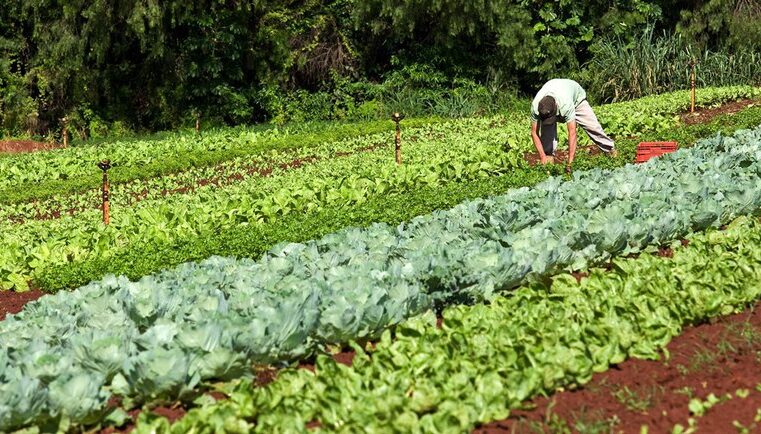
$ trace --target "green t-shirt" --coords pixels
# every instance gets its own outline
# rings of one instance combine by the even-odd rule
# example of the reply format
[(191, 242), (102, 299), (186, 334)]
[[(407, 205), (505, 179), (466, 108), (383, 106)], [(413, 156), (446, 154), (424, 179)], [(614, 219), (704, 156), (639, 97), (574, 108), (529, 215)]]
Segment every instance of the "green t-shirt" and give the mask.
[(586, 99), (586, 92), (578, 83), (573, 80), (567, 79), (552, 79), (544, 84), (537, 94), (532, 103), (531, 108), (531, 117), (533, 121), (539, 121), (538, 106), (540, 100), (546, 96), (550, 96), (555, 99), (557, 108), (557, 114), (567, 122), (575, 120), (575, 109), (580, 103)]

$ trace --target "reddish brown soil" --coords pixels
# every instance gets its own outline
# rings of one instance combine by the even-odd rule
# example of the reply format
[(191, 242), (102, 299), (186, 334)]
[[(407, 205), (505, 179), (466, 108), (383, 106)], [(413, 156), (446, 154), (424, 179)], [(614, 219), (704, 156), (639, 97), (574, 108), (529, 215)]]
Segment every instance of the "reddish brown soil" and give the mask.
[(589, 273), (585, 272), (571, 272), (572, 276), (576, 279), (577, 283), (580, 283), (582, 279), (583, 279), (589, 276)]
[(27, 140), (11, 140), (9, 141), (0, 141), (0, 153), (26, 153), (47, 150), (62, 148), (64, 146), (60, 144), (42, 142), (38, 142)]
[(178, 406), (176, 407), (159, 407), (150, 411), (159, 416), (167, 418), (170, 422), (174, 422), (178, 420), (184, 416), (188, 412), (183, 408)]
[(18, 313), (23, 309), (24, 305), (41, 297), (46, 294), (38, 289), (24, 292), (7, 291), (0, 291), (0, 321), (5, 319), (6, 315)]
[[(330, 355), (337, 363), (342, 364), (351, 367), (356, 353), (354, 350), (343, 350), (343, 351)], [(315, 358), (313, 357), (299, 363), (299, 368), (308, 370), (314, 373), (316, 369), (315, 362)], [(278, 371), (274, 371), (272, 381), (274, 381)]]
[[(597, 146), (584, 146), (577, 148), (576, 158), (577, 156), (584, 155), (594, 156), (604, 154)], [(524, 158), (530, 166), (535, 166), (541, 164), (541, 160), (539, 154), (536, 151), (532, 152), (524, 153)], [(556, 149), (554, 157), (555, 164), (565, 164), (568, 159), (568, 151), (565, 149)]]
[(333, 355), (333, 359), (338, 363), (347, 366), (352, 366), (353, 361), (356, 355), (355, 351), (345, 351), (340, 353)]
[[(179, 405), (176, 405), (172, 407), (161, 406), (151, 409), (150, 412), (156, 415), (167, 418), (171, 423), (179, 420), (187, 414), (187, 409)], [(105, 434), (128, 433), (132, 432), (136, 427), (135, 423), (143, 410), (139, 408), (127, 412), (131, 420), (121, 427), (107, 427), (97, 432), (100, 434)]]
[[(761, 391), (755, 390), (761, 379), (761, 303), (756, 308), (737, 315), (726, 317), (711, 323), (688, 328), (668, 345), (669, 360), (651, 361), (632, 359), (595, 376), (590, 383), (577, 390), (559, 392), (548, 398), (538, 398), (524, 405), (525, 410), (514, 411), (509, 419), (492, 423), (476, 429), (474, 433), (512, 433), (577, 432), (582, 430), (582, 426), (599, 428), (593, 432), (640, 433), (641, 426), (648, 426), (651, 433), (669, 433), (677, 423), (687, 427), (691, 416), (688, 406), (691, 398), (705, 399), (710, 393), (720, 398), (730, 393), (734, 397), (721, 402), (700, 417), (694, 416), (700, 432), (711, 433), (738, 432), (733, 425), (735, 421), (752, 428), (750, 432), (761, 432), (761, 425), (754, 425), (753, 419), (761, 405)], [(749, 391), (750, 395), (745, 400), (735, 395), (741, 389)]]
[(275, 367), (267, 366), (257, 371), (256, 376), (255, 383), (257, 387), (264, 387), (276, 380), (279, 371)]
[(684, 124), (689, 125), (709, 122), (716, 117), (721, 115), (732, 114), (739, 112), (751, 106), (759, 104), (759, 100), (749, 99), (746, 99), (738, 101), (730, 102), (714, 108), (704, 108), (696, 109), (695, 113), (685, 113), (681, 115), (681, 119)]

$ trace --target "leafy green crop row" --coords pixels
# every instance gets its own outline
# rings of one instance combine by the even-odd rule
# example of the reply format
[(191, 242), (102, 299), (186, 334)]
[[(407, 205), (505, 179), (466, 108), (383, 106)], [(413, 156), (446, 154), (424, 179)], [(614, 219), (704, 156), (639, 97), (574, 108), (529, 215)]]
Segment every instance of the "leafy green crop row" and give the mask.
[[(204, 236), (183, 238), (167, 244), (150, 242), (133, 245), (112, 257), (91, 259), (44, 269), (37, 277), (36, 283), (46, 290), (52, 291), (61, 288), (75, 288), (108, 274), (123, 275), (135, 279), (184, 262), (201, 260), (214, 255), (257, 258), (281, 241), (301, 242), (321, 237), (345, 227), (356, 226), (361, 227), (373, 222), (382, 222), (395, 225), (419, 215), (454, 206), (462, 201), (504, 193), (510, 188), (533, 185), (549, 176), (543, 168), (536, 167), (518, 170), (499, 176), (461, 182), (452, 182), (438, 186), (418, 188), (398, 194), (369, 197), (366, 202), (349, 207), (326, 206), (311, 214), (293, 214), (264, 225), (235, 226), (222, 232)], [(682, 127), (672, 132), (669, 137), (683, 144), (691, 144), (700, 138), (715, 135), (717, 131), (747, 128), (761, 124), (761, 107), (755, 107), (736, 114), (721, 116), (710, 123)], [(620, 167), (624, 161), (633, 159), (636, 142), (623, 140), (616, 144), (624, 158), (612, 160), (604, 157), (578, 158), (576, 168), (581, 169)], [(562, 175), (558, 165), (547, 168), (555, 175)], [(654, 135), (644, 140), (656, 140), (658, 136)]]
[[(133, 244), (152, 241), (166, 243), (185, 238), (216, 233), (241, 225), (260, 225), (296, 213), (311, 213), (325, 206), (351, 206), (375, 195), (390, 194), (426, 186), (440, 185), (450, 181), (476, 179), (506, 172), (520, 163), (519, 151), (503, 152), (501, 144), (514, 133), (508, 128), (488, 130), (484, 127), (489, 120), (477, 119), (455, 125), (442, 124), (424, 127), (432, 133), (420, 134), (418, 141), (405, 152), (406, 165), (397, 167), (389, 155), (378, 152), (361, 153), (308, 165), (268, 177), (252, 177), (230, 186), (219, 188), (211, 184), (196, 189), (192, 194), (167, 196), (156, 200), (145, 200), (131, 207), (119, 207), (117, 201), (112, 208), (111, 226), (104, 227), (98, 210), (85, 211), (72, 217), (43, 221), (29, 221), (22, 224), (0, 223), (0, 255), (0, 287), (24, 288), (36, 272), (52, 265), (69, 263), (95, 257), (106, 258)], [(465, 140), (459, 136), (464, 133), (468, 134)]]
[[(645, 131), (666, 132), (678, 124), (679, 117), (673, 114), (688, 111), (690, 104), (689, 91), (678, 91), (661, 95), (650, 96), (636, 100), (602, 106), (599, 117), (601, 123), (606, 130), (615, 130), (620, 137), (639, 136)], [(696, 94), (696, 106), (701, 107), (711, 107), (720, 105), (725, 102), (737, 100), (743, 98), (758, 98), (761, 94), (761, 88), (753, 88), (746, 86), (730, 86), (732, 87), (697, 89)]]
[[(44, 152), (8, 156), (0, 159), (0, 203), (18, 203), (97, 188), (101, 182), (101, 175), (95, 164), (102, 159), (109, 159), (116, 165), (110, 172), (111, 181), (116, 184), (138, 179), (148, 179), (196, 168), (215, 166), (236, 158), (245, 158), (274, 150), (301, 149), (330, 142), (376, 134), (389, 130), (390, 121), (374, 121), (351, 124), (317, 124), (298, 127), (262, 129), (258, 128), (233, 128), (204, 132), (200, 137), (190, 133), (173, 133), (161, 138), (121, 141), (95, 146), (83, 146)], [(406, 128), (433, 124), (442, 121), (437, 118), (405, 120)]]
[[(202, 380), (237, 378), (246, 373), (251, 362), (265, 363), (299, 358), (326, 344), (376, 336), (386, 328), (441, 303), (490, 300), (528, 278), (550, 275), (566, 267), (576, 268), (667, 241), (761, 209), (761, 128), (736, 134), (736, 138), (717, 138), (639, 166), (628, 166), (612, 171), (594, 170), (576, 174), (570, 182), (555, 177), (532, 189), (522, 188), (491, 199), (480, 199), (412, 220), (395, 228), (380, 223), (365, 229), (346, 229), (305, 244), (281, 244), (258, 261), (212, 258), (200, 263), (192, 263), (133, 282), (111, 276), (71, 292), (45, 297), (0, 324), (0, 344), (6, 357), (0, 368), (2, 393), (8, 401), (3, 429), (64, 418), (83, 424), (103, 416), (110, 394), (122, 396), (128, 402), (186, 395)], [(61, 400), (63, 390), (82, 394), (81, 399)]]
[[(163, 149), (169, 151), (168, 161), (187, 151), (189, 146), (212, 145), (212, 152), (221, 142), (223, 148), (250, 141), (256, 145), (262, 140), (272, 147), (257, 146), (256, 150), (269, 149), (265, 154), (254, 153), (235, 158), (218, 165), (197, 167), (159, 177), (139, 178), (124, 183), (118, 166), (112, 174), (112, 198), (116, 205), (131, 205), (136, 197), (143, 199), (163, 197), (162, 192), (173, 191), (196, 186), (196, 181), (248, 177), (253, 167), (258, 173), (291, 161), (309, 158), (327, 158), (338, 153), (351, 152), (368, 143), (384, 144), (391, 135), (370, 134), (378, 128), (374, 123), (361, 140), (316, 143), (312, 140), (302, 141), (300, 136), (286, 136), (292, 144), (282, 150), (277, 130), (270, 130), (261, 138), (255, 134), (235, 136), (213, 132), (202, 139), (192, 136), (175, 136), (156, 142), (118, 143), (99, 150), (101, 157), (111, 150), (118, 150), (116, 157), (120, 157), (125, 167), (150, 163), (141, 152), (153, 152)], [(673, 126), (673, 114), (679, 111), (686, 100), (682, 92), (643, 99), (635, 106), (629, 103), (602, 107), (604, 121), (612, 132), (619, 136), (629, 136), (648, 131), (657, 131)], [(99, 173), (93, 162), (100, 161), (89, 155), (98, 148), (87, 148), (60, 151), (77, 164), (59, 166), (55, 163), (63, 157), (50, 154), (38, 154), (20, 157), (23, 163), (30, 164), (24, 160), (44, 161), (47, 172), (35, 167), (31, 170), (21, 164), (15, 165), (10, 161), (7, 170), (9, 182), (19, 182), (31, 176), (35, 182), (45, 180), (40, 177), (78, 177), (89, 175), (97, 180)], [(65, 191), (33, 202), (7, 203), (0, 212), (0, 219), (26, 220), (40, 216), (47, 217), (62, 214), (69, 210), (98, 208), (100, 197), (96, 182), (90, 190), (74, 193)], [(752, 90), (741, 88), (727, 88), (720, 91), (707, 91), (703, 98), (708, 103), (720, 103), (726, 100), (754, 94)], [(417, 131), (405, 126), (405, 133), (411, 132), (413, 139)], [(519, 123), (521, 117), (513, 117), (508, 122)], [(502, 119), (496, 118), (489, 123), (505, 123)], [(169, 145), (175, 141), (179, 144), (176, 150)]]
[[(80, 147), (0, 158), (0, 203), (16, 203), (95, 188), (100, 184), (100, 175), (94, 163), (108, 158), (116, 165), (111, 171), (111, 179), (115, 184), (137, 179), (147, 179), (195, 168), (213, 166), (238, 157), (246, 157), (274, 149), (304, 148), (322, 143), (392, 130), (391, 122), (376, 121), (353, 124), (325, 125), (323, 130), (319, 130), (320, 125), (294, 130), (267, 129), (259, 131), (239, 128), (208, 132), (199, 137), (185, 133), (173, 134), (161, 139), (125, 141), (94, 147)], [(616, 132), (619, 137), (637, 135), (646, 130), (665, 131), (677, 124), (673, 114), (688, 108), (689, 98), (685, 91), (644, 98), (635, 102), (617, 103), (597, 108), (601, 121), (608, 130)], [(698, 94), (698, 105), (705, 106), (745, 97), (759, 96), (761, 89), (748, 86), (699, 89)], [(405, 129), (441, 122), (440, 119), (412, 119), (404, 121)]]
[[(631, 357), (653, 359), (684, 326), (739, 311), (761, 297), (761, 224), (752, 219), (739, 219), (722, 232), (714, 231), (692, 236), (688, 247), (675, 246), (673, 259), (644, 255), (634, 259), (615, 259), (612, 271), (595, 270), (579, 283), (569, 275), (560, 275), (551, 282), (536, 282), (485, 305), (451, 307), (443, 312), (443, 326), (437, 329), (435, 316), (429, 312), (384, 333), (375, 347), (368, 352), (353, 343), (357, 354), (351, 367), (345, 367), (327, 356), (318, 356), (315, 373), (302, 369), (281, 370), (276, 381), (263, 388), (255, 388), (247, 380), (238, 384), (229, 399), (194, 409), (172, 427), (166, 419), (142, 413), (136, 433), (174, 433), (247, 432), (280, 433), (315, 432), (464, 433), (481, 423), (504, 418), (528, 398), (553, 392), (557, 387), (586, 383), (593, 374)], [(320, 422), (317, 429), (307, 430), (310, 422)]]
[[(513, 172), (524, 164), (521, 153), (529, 146), (525, 144), (525, 125), (510, 117), (493, 119), (475, 119), (438, 124), (417, 129), (418, 140), (405, 147), (405, 165), (397, 168), (387, 155), (379, 152), (348, 156), (339, 160), (326, 160), (303, 168), (263, 179), (256, 177), (243, 180), (240, 184), (219, 188), (209, 185), (196, 189), (193, 193), (143, 201), (132, 207), (119, 207), (119, 200), (112, 209), (112, 225), (107, 228), (101, 225), (98, 211), (86, 211), (72, 218), (28, 222), (22, 225), (1, 223), (0, 245), (7, 248), (0, 250), (0, 287), (25, 289), (28, 281), (39, 276), (40, 271), (55, 266), (84, 262), (96, 258), (106, 260), (135, 246), (163, 244), (167, 245), (184, 239), (202, 237), (225, 232), (241, 225), (258, 225), (296, 213), (312, 213), (325, 207), (350, 207), (364, 202), (372, 197), (445, 184), (454, 181), (466, 181)], [(648, 100), (641, 111), (647, 112), (651, 105), (654, 115), (680, 104), (675, 102), (656, 104)], [(719, 100), (727, 95), (735, 96), (736, 88), (712, 90), (713, 98)], [(637, 110), (622, 104), (601, 108), (601, 110)], [(378, 139), (371, 136), (363, 139), (370, 146)], [(753, 88), (745, 88), (744, 93), (753, 94)], [(642, 125), (642, 133), (659, 131), (649, 130)], [(660, 118), (670, 119), (671, 115), (659, 114)], [(506, 143), (510, 150), (505, 152)]]
[[(169, 175), (145, 179), (138, 179), (112, 185), (110, 189), (111, 206), (115, 208), (129, 207), (140, 201), (161, 199), (167, 195), (187, 193), (201, 186), (222, 187), (238, 183), (251, 177), (276, 176), (287, 170), (318, 161), (374, 150), (384, 145), (388, 135), (369, 134), (360, 138), (321, 143), (295, 149), (271, 150), (265, 153), (232, 159), (218, 165), (191, 169)], [(82, 192), (59, 194), (40, 200), (29, 202), (4, 204), (0, 212), (0, 220), (24, 221), (37, 218), (54, 218), (60, 215), (80, 213), (83, 211), (99, 209), (101, 202), (100, 187)]]

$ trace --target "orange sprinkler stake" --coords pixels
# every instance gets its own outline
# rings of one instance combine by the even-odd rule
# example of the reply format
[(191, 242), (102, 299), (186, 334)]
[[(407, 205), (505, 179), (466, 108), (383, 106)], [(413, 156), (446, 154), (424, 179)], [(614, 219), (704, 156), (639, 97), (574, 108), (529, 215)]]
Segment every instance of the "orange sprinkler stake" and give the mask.
[(98, 167), (103, 171), (102, 198), (102, 204), (103, 220), (104, 224), (109, 225), (110, 223), (110, 201), (109, 192), (108, 171), (111, 167), (110, 160), (104, 160), (98, 163)]
[(402, 161), (401, 156), (401, 133), (400, 122), (404, 119), (404, 115), (397, 112), (392, 115), (391, 119), (396, 125), (395, 148), (395, 156), (397, 165), (401, 165)]
[(68, 123), (68, 119), (65, 117), (61, 119), (62, 125), (62, 136), (63, 146), (66, 148), (70, 147), (69, 146), (69, 140)]

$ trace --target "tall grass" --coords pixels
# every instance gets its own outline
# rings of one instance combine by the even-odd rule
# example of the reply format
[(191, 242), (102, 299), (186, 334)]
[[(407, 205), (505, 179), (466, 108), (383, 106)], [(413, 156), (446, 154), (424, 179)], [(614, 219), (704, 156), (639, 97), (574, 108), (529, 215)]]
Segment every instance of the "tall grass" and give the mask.
[(761, 84), (761, 53), (750, 51), (733, 53), (729, 51), (700, 51), (693, 49), (689, 41), (679, 35), (665, 34), (657, 36), (651, 26), (629, 44), (620, 39), (609, 39), (600, 42), (594, 49), (594, 57), (584, 67), (578, 78), (593, 97), (599, 102), (611, 102), (638, 98), (646, 95), (690, 88), (690, 63), (693, 59), (698, 62), (696, 68), (696, 81), (698, 86), (716, 86), (740, 84)]

